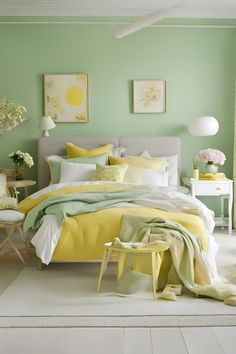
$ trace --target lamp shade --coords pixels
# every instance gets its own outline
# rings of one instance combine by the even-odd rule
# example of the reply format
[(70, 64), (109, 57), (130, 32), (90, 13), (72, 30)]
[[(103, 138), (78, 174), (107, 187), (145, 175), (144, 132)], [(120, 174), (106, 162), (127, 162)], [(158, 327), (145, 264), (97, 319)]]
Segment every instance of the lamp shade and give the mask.
[(44, 131), (43, 134), (43, 136), (49, 136), (48, 130), (55, 128), (56, 126), (54, 122), (50, 116), (45, 116), (40, 119), (40, 121), (39, 128)]
[(55, 128), (56, 126), (54, 122), (50, 116), (45, 116), (41, 118), (40, 123), (40, 129), (43, 130), (49, 130)]
[(188, 125), (188, 129), (191, 135), (198, 136), (210, 136), (214, 135), (218, 132), (219, 126), (219, 124), (215, 117), (208, 116), (201, 116), (203, 117), (198, 117), (191, 119)]

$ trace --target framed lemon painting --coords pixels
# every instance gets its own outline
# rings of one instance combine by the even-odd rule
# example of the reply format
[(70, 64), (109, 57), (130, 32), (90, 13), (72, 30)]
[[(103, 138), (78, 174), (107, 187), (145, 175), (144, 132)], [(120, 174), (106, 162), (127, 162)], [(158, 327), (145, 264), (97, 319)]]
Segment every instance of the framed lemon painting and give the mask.
[(54, 121), (58, 123), (63, 122), (88, 122), (89, 117), (88, 106), (88, 74), (83, 74), (78, 73), (76, 74), (44, 74), (44, 88), (45, 116), (49, 115)]

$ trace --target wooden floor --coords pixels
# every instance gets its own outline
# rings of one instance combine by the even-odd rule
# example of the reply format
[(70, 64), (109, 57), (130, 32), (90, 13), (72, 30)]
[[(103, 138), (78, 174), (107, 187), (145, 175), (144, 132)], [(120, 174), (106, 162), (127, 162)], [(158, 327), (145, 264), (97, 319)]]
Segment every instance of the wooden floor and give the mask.
[(36, 328), (0, 329), (0, 353), (3, 354), (188, 354), (236, 354), (236, 327), (206, 327), (196, 328), (190, 328), (87, 328)]

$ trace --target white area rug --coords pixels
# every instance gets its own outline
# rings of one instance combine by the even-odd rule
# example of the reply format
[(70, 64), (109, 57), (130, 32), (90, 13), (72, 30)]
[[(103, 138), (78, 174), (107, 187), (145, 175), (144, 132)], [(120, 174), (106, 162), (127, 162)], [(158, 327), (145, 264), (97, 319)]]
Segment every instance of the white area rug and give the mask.
[[(53, 264), (41, 272), (32, 266), (24, 269), (3, 293), (0, 297), (0, 327), (53, 327), (118, 326), (142, 326), (197, 326), (236, 325), (236, 307), (227, 306), (216, 300), (201, 298), (195, 298), (190, 295), (185, 295), (178, 297), (176, 302), (167, 301), (158, 299), (155, 303), (152, 299), (152, 293), (139, 294), (128, 297), (121, 297), (109, 294), (115, 289), (115, 269), (114, 265), (109, 266), (109, 271), (105, 274), (100, 294), (96, 295), (96, 288), (99, 264)], [(236, 235), (230, 236), (224, 234), (219, 234), (215, 236), (221, 246), (218, 258), (221, 274), (229, 278), (231, 273), (236, 276)], [(234, 283), (236, 278), (231, 278)]]

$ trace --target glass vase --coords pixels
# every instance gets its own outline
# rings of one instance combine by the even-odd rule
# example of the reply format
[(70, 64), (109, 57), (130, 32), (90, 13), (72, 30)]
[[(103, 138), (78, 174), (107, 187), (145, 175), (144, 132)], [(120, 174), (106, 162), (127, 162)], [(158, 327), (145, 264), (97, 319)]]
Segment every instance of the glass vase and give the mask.
[(206, 166), (206, 172), (209, 173), (217, 173), (218, 169), (218, 166), (213, 163), (207, 163)]
[(25, 176), (25, 169), (24, 165), (22, 165), (16, 164), (15, 166), (16, 180), (23, 180)]

